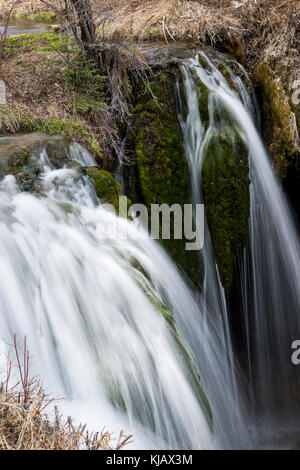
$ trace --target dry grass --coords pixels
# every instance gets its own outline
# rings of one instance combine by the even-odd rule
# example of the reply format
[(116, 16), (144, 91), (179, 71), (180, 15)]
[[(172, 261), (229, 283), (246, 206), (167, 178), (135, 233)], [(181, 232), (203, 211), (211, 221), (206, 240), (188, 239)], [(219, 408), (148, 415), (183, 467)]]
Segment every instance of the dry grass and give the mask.
[[(144, 76), (145, 65), (132, 46), (132, 42), (142, 44), (145, 40), (165, 42), (166, 47), (175, 47), (180, 42), (194, 45), (209, 44), (230, 52), (250, 71), (254, 72), (258, 63), (265, 60), (279, 76), (288, 95), (291, 81), (300, 78), (300, 15), (299, 0), (248, 0), (242, 7), (234, 8), (232, 0), (91, 0), (99, 38), (105, 51), (104, 75), (108, 76), (109, 109), (101, 113), (91, 113), (88, 119), (82, 114), (72, 115), (66, 91), (60, 79), (55, 75), (54, 70), (40, 54), (28, 51), (6, 63), (7, 69), (8, 97), (9, 111), (0, 113), (0, 132), (22, 132), (22, 122), (17, 116), (38, 116), (40, 121), (44, 122), (52, 118), (64, 120), (72, 120), (81, 125), (98, 141), (110, 161), (113, 154), (125, 159), (122, 153), (122, 140), (119, 130), (126, 122), (130, 121), (130, 89), (124, 88), (129, 76), (138, 79)], [(44, 10), (45, 6), (40, 0), (23, 0), (15, 13), (29, 13)], [(0, 8), (8, 8), (14, 0), (0, 0)], [(54, 54), (47, 54), (54, 59), (59, 58)]]
[[(171, 45), (177, 41), (192, 41), (196, 43), (209, 43), (214, 45), (225, 44), (233, 38), (242, 42), (245, 49), (245, 58), (253, 64), (267, 56), (271, 56), (275, 58), (283, 57), (292, 48), (300, 48), (300, 9), (299, 0), (128, 0), (91, 0), (100, 36), (104, 33), (107, 38), (119, 38), (131, 40), (161, 40)], [(23, 0), (14, 13), (18, 15), (28, 15), (47, 9), (39, 0)], [(0, 13), (8, 10), (14, 0), (0, 0)], [(234, 8), (234, 3), (244, 3), (242, 7)], [(60, 4), (59, 0), (53, 0), (53, 4)]]
[(56, 408), (54, 419), (48, 417), (42, 413), (42, 409), (43, 403), (39, 396), (35, 397), (30, 407), (25, 407), (16, 394), (10, 394), (0, 393), (0, 450), (78, 450), (82, 449), (93, 450), (112, 450), (123, 447), (124, 435), (120, 435), (120, 441), (114, 445), (111, 434), (107, 432), (93, 433), (89, 433), (83, 425), (74, 426), (70, 417), (65, 421), (60, 417)]
[(98, 20), (101, 24), (107, 18), (107, 25), (106, 30), (108, 35), (114, 37), (119, 36), (128, 38), (149, 40), (154, 39), (160, 39), (171, 43), (175, 40), (187, 40), (202, 41), (206, 42), (208, 37), (212, 43), (219, 33), (225, 29), (235, 33), (240, 31), (241, 27), (238, 20), (226, 13), (224, 15), (224, 9), (216, 9), (201, 2), (194, 1), (156, 0), (151, 0), (146, 2), (142, 1), (121, 2), (109, 11), (108, 6), (103, 15), (98, 9)]
[[(29, 371), (30, 362), (25, 338), (22, 352), (13, 336), (13, 348), (16, 365), (14, 366), (8, 356), (7, 378), (0, 388), (0, 450), (119, 450), (129, 443), (132, 436), (126, 436), (122, 430), (118, 439), (114, 440), (111, 434), (105, 431), (90, 433), (83, 424), (75, 426), (71, 417), (63, 419), (56, 406), (50, 415), (45, 415), (45, 409), (56, 400), (50, 399), (44, 392), (38, 379), (30, 378)], [(13, 383), (12, 370), (17, 370), (17, 378)]]
[[(40, 11), (43, 11), (47, 9), (45, 7), (41, 7), (39, 0), (23, 0), (21, 4), (16, 8), (13, 14), (21, 17), (25, 16), (29, 16), (34, 14)], [(0, 18), (4, 16), (10, 9), (14, 3), (15, 0), (0, 0)]]
[(245, 52), (245, 59), (253, 65), (267, 56), (279, 58), (287, 54), (291, 48), (300, 48), (300, 9), (299, 0), (248, 0), (242, 7), (234, 8), (232, 0), (148, 0), (104, 1), (94, 0), (94, 8), (101, 31), (105, 30), (106, 36), (115, 38), (119, 37), (130, 40), (162, 40), (171, 45), (178, 41), (192, 41), (196, 43), (208, 43), (214, 45), (229, 47), (232, 38), (239, 41)]
[[(65, 59), (62, 54), (54, 49), (50, 51), (37, 52), (35, 48), (49, 46), (49, 42), (46, 38), (5, 56), (1, 78), (6, 82), (6, 93), (7, 105), (0, 105), (0, 134), (23, 132), (43, 125), (53, 119), (64, 121), (71, 121), (85, 130), (91, 137), (87, 137), (83, 132), (76, 137), (78, 141), (92, 151), (91, 145), (91, 139), (101, 143), (105, 137), (102, 128), (91, 119), (90, 113), (79, 114), (73, 112), (71, 100), (62, 72), (66, 66)], [(94, 152), (95, 157), (99, 155)]]

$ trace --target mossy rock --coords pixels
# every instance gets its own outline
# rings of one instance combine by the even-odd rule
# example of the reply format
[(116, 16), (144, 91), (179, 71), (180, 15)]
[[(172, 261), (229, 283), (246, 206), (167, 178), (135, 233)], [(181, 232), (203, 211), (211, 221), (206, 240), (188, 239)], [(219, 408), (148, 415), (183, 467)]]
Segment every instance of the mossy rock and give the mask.
[(202, 169), (202, 190), (215, 258), (219, 271), (222, 284), (228, 299), (234, 276), (235, 261), (237, 252), (245, 247), (248, 237), (248, 223), (250, 212), (249, 176), (248, 157), (248, 152), (237, 130), (232, 123), (213, 134), (205, 150), (205, 157)]
[(82, 125), (70, 120), (61, 120), (57, 118), (52, 118), (43, 123), (33, 116), (23, 115), (17, 110), (4, 109), (0, 104), (0, 132), (12, 134), (16, 134), (16, 132), (29, 133), (40, 133), (52, 136), (60, 136), (71, 139), (83, 145), (86, 149), (90, 151), (95, 158), (102, 162), (106, 159), (98, 142), (90, 132)]
[(222, 38), (222, 40), (220, 44), (221, 49), (222, 49), (228, 52), (237, 59), (240, 63), (245, 64), (246, 62), (246, 47), (245, 43), (241, 37), (235, 37), (231, 35), (227, 34), (225, 34)]
[(56, 33), (60, 32), (61, 28), (61, 25), (59, 24), (53, 24), (48, 28), (52, 29), (50, 30)]
[(16, 179), (16, 183), (20, 191), (25, 192), (36, 193), (40, 193), (43, 189), (41, 182), (37, 176), (36, 169), (36, 167), (32, 166), (27, 170), (24, 170), (19, 172), (14, 175)]
[(289, 103), (289, 99), (285, 92), (283, 85), (280, 79), (266, 62), (261, 62), (256, 69), (256, 76), (269, 105), (268, 109), (270, 116), (267, 116), (269, 121), (271, 121), (268, 125), (268, 131), (265, 136), (272, 156), (276, 164), (277, 169), (280, 176), (284, 177), (289, 166), (294, 157), (299, 151), (299, 137), (296, 118)]
[(84, 127), (77, 123), (69, 120), (63, 121), (56, 118), (53, 118), (41, 125), (31, 127), (31, 131), (40, 132), (45, 133), (49, 135), (60, 135), (71, 138), (87, 147), (96, 158), (102, 159), (103, 155), (100, 146), (96, 140)]
[(86, 174), (90, 177), (93, 182), (95, 190), (97, 195), (101, 201), (112, 205), (116, 210), (117, 215), (119, 210), (120, 184), (115, 181), (112, 175), (108, 172), (104, 170), (100, 169), (96, 167), (90, 167), (86, 169)]
[[(134, 110), (134, 120), (132, 133), (128, 137), (128, 145), (133, 151), (136, 167), (136, 175), (133, 175), (137, 186), (128, 196), (135, 202), (143, 202), (147, 206), (150, 216), (152, 204), (166, 204), (170, 206), (177, 204), (183, 205), (191, 202), (189, 170), (183, 147), (183, 137), (177, 115), (175, 96), (175, 85), (178, 69), (168, 65), (167, 69), (157, 69), (150, 82), (151, 94), (142, 81), (135, 91), (137, 97), (136, 106)], [(163, 245), (177, 264), (197, 286), (201, 286), (203, 278), (203, 267), (199, 265), (199, 258), (194, 252), (185, 250), (186, 240), (162, 240)], [(171, 223), (171, 238), (173, 228)]]
[(42, 188), (39, 178), (40, 168), (34, 162), (27, 148), (10, 147), (9, 143), (8, 145), (2, 144), (0, 148), (0, 177), (1, 179), (8, 175), (13, 175), (16, 179), (16, 184), (21, 191), (34, 193), (38, 193)]
[(7, 147), (7, 152), (1, 151), (0, 158), (0, 177), (4, 177), (5, 175), (18, 173), (23, 167), (32, 163), (31, 157), (25, 148), (15, 148), (10, 150)]
[(45, 147), (48, 157), (50, 161), (55, 168), (61, 168), (66, 165), (70, 166), (70, 156), (69, 152), (71, 143), (72, 145), (72, 140), (67, 138), (57, 138), (53, 137), (46, 142)]

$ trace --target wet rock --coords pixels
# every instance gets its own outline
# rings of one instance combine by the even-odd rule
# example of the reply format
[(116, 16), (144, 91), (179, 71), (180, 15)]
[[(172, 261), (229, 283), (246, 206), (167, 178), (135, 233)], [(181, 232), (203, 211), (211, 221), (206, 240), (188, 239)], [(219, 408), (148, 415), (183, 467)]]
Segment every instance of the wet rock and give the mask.
[(19, 189), (24, 192), (37, 193), (41, 191), (43, 189), (41, 183), (37, 177), (33, 174), (28, 171), (20, 171), (19, 173), (15, 175), (16, 181), (16, 183)]
[(264, 136), (272, 156), (275, 162), (277, 170), (280, 176), (285, 177), (288, 169), (295, 161), (300, 152), (300, 145), (299, 132), (297, 126), (296, 114), (292, 108), (289, 96), (284, 85), (284, 77), (280, 77), (280, 67), (277, 67), (275, 72), (267, 62), (261, 62), (256, 69), (256, 76), (263, 92), (263, 96), (267, 102), (263, 102), (263, 110), (265, 126), (264, 127)]
[[(176, 81), (180, 76), (176, 65), (169, 64), (164, 67), (159, 66), (151, 80), (151, 93), (146, 90), (143, 82), (139, 84), (136, 91), (137, 99), (134, 114), (134, 121), (131, 133), (128, 136), (128, 145), (133, 153), (133, 159), (136, 163), (135, 167), (130, 170), (130, 190), (129, 197), (135, 202), (144, 202), (150, 215), (152, 204), (167, 204), (171, 207), (174, 203), (182, 206), (191, 202), (189, 170), (183, 147), (183, 136), (177, 116), (176, 100), (174, 90)], [(199, 266), (199, 258), (194, 252), (185, 250), (186, 239), (178, 240), (173, 239), (171, 234), (171, 240), (161, 240), (163, 245), (177, 264), (187, 275), (198, 288), (202, 285), (203, 277), (203, 266)]]
[(202, 188), (206, 211), (208, 224), (210, 231), (215, 258), (218, 265), (220, 276), (225, 292), (228, 298), (234, 277), (234, 270), (237, 251), (245, 247), (248, 237), (248, 224), (250, 209), (248, 152), (233, 124), (225, 127), (220, 131), (212, 135), (206, 149), (202, 172)]
[(85, 169), (86, 173), (92, 181), (97, 195), (101, 201), (110, 204), (115, 208), (118, 214), (119, 207), (120, 184), (115, 181), (112, 175), (108, 172), (100, 169), (96, 167), (89, 167)]

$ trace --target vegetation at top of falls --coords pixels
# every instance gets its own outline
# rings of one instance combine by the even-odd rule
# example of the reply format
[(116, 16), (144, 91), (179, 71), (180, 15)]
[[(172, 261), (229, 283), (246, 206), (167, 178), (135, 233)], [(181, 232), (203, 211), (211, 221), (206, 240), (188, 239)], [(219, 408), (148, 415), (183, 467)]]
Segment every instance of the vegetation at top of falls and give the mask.
[(235, 258), (237, 252), (245, 247), (248, 236), (248, 222), (250, 210), (248, 152), (234, 124), (228, 124), (218, 130), (216, 129), (206, 145), (205, 154), (202, 170), (202, 190), (215, 258), (217, 263), (222, 284), (228, 297), (234, 276)]
[(8, 110), (2, 111), (0, 106), (0, 128), (4, 129), (6, 133), (9, 132), (13, 133), (20, 132), (44, 133), (53, 136), (62, 136), (73, 139), (87, 148), (99, 161), (103, 161), (103, 153), (98, 142), (83, 125), (80, 124), (71, 120), (61, 120), (54, 117), (41, 123), (38, 117), (34, 117), (29, 115), (23, 115), (17, 111)]
[(93, 182), (95, 190), (97, 195), (101, 201), (112, 205), (118, 214), (119, 209), (120, 185), (113, 177), (109, 172), (100, 169), (96, 167), (90, 167), (86, 169), (86, 174), (90, 177)]
[(271, 121), (267, 126), (270, 135), (267, 136), (269, 147), (277, 166), (280, 176), (285, 176), (288, 167), (291, 162), (293, 156), (300, 150), (299, 143), (299, 137), (295, 115), (292, 110), (280, 79), (274, 73), (267, 63), (263, 62), (257, 66), (256, 75), (258, 80), (264, 92), (269, 104)]
[[(131, 135), (128, 136), (128, 146), (133, 149), (138, 175), (137, 192), (150, 211), (152, 204), (166, 204), (170, 206), (177, 204), (183, 205), (190, 202), (190, 193), (189, 170), (183, 147), (183, 137), (177, 117), (174, 88), (176, 77), (175, 70), (169, 68), (160, 70), (151, 79), (150, 87), (151, 92), (145, 88), (144, 82), (140, 83), (136, 91), (137, 101), (134, 111), (134, 120)], [(203, 267), (199, 267), (198, 256), (193, 253), (185, 250), (185, 240), (172, 240), (162, 240), (163, 244), (175, 261), (185, 272), (195, 285), (200, 286), (203, 278)], [(134, 196), (129, 195), (134, 201)]]
[(107, 155), (101, 144), (105, 144), (100, 128), (95, 127), (94, 118), (97, 112), (107, 107), (104, 96), (105, 77), (99, 74), (90, 60), (84, 60), (77, 46), (73, 44), (70, 48), (66, 37), (53, 33), (46, 32), (39, 34), (26, 34), (15, 37), (8, 37), (5, 43), (5, 57), (12, 67), (8, 69), (7, 86), (8, 106), (0, 105), (0, 132), (4, 133), (29, 132), (42, 132), (52, 135), (63, 135), (72, 138), (88, 148), (91, 152), (102, 165), (106, 164)]
[(63, 74), (67, 87), (72, 99), (73, 111), (74, 114), (79, 111), (86, 112), (92, 110), (96, 110), (101, 111), (108, 108), (104, 97), (104, 87), (107, 77), (100, 75), (94, 62), (84, 57), (81, 52), (69, 61), (68, 66), (63, 70)]
[[(40, 126), (32, 126), (31, 129), (32, 131), (43, 132), (50, 135), (61, 135), (70, 137), (80, 143), (83, 143), (87, 148), (91, 150), (92, 154), (100, 159), (102, 158), (102, 151), (99, 144), (95, 138), (81, 125), (73, 121), (62, 121), (56, 118), (52, 118), (44, 123)], [(30, 126), (30, 122), (28, 125)]]
[(42, 33), (30, 33), (24, 34), (17, 36), (8, 37), (5, 42), (5, 46), (4, 51), (9, 57), (16, 56), (32, 51), (39, 52), (51, 52), (56, 51), (64, 54), (67, 50), (67, 38), (63, 36), (57, 34), (53, 32), (44, 32)]

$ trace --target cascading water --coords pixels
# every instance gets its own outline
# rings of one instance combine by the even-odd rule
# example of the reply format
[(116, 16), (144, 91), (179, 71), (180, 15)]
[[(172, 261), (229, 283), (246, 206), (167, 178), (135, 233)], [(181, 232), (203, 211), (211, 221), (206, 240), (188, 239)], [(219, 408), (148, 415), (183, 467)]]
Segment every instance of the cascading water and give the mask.
[[(288, 205), (272, 169), (262, 141), (254, 123), (257, 116), (255, 100), (243, 82), (250, 83), (246, 73), (240, 65), (221, 55), (209, 56), (202, 52), (193, 58), (183, 61), (181, 65), (184, 87), (184, 92), (178, 84), (177, 89), (180, 104), (179, 117), (184, 135), (186, 153), (190, 167), (194, 202), (201, 202), (201, 170), (206, 154), (207, 146), (215, 132), (217, 126), (215, 115), (222, 116), (221, 125), (228, 122), (235, 126), (249, 153), (250, 179), (250, 199), (249, 242), (240, 261), (240, 282), (244, 311), (240, 313), (240, 320), (246, 333), (249, 374), (252, 387), (254, 409), (266, 417), (273, 420), (272, 426), (276, 427), (283, 418), (290, 420), (299, 404), (299, 375), (291, 362), (291, 343), (299, 337), (300, 329), (299, 309), (300, 305), (300, 260), (299, 241)], [(206, 277), (203, 293), (203, 302), (212, 305), (215, 315), (217, 310), (223, 317), (224, 326), (228, 325), (225, 301), (221, 302), (222, 292), (212, 251), (208, 232), (204, 254)], [(204, 90), (198, 86), (200, 81), (208, 96), (209, 123), (206, 128), (201, 120), (199, 106), (199, 97)], [(226, 65), (227, 79), (216, 66), (216, 61)], [(233, 71), (232, 64), (238, 69), (238, 74)]]
[[(223, 347), (223, 339), (218, 337), (218, 326), (211, 323), (209, 329), (191, 292), (181, 279), (180, 274), (165, 253), (156, 242), (139, 238), (134, 223), (114, 215), (99, 203), (92, 184), (82, 167), (94, 165), (92, 157), (79, 146), (73, 145), (69, 151), (70, 160), (59, 168), (53, 162), (51, 153), (44, 146), (30, 153), (34, 165), (39, 167), (39, 194), (24, 193), (18, 189), (15, 176), (9, 175), (2, 180), (0, 188), (0, 257), (1, 263), (0, 282), (1, 336), (6, 343), (11, 343), (11, 334), (16, 333), (18, 337), (27, 336), (34, 368), (52, 394), (65, 396), (64, 411), (98, 429), (105, 424), (109, 430), (134, 429), (134, 447), (194, 448), (249, 447), (249, 436), (237, 411), (224, 366), (227, 354)], [(197, 378), (192, 359), (187, 359), (185, 343), (197, 354), (196, 362), (201, 382), (210, 384), (208, 398), (212, 408), (214, 432), (211, 432), (210, 409)], [(12, 146), (27, 139), (23, 136), (19, 138), (0, 139), (0, 144)], [(173, 326), (172, 315), (176, 322), (178, 330)], [(118, 235), (114, 237), (116, 226)]]
[[(70, 146), (67, 157), (60, 166), (54, 163), (51, 148), (43, 143), (29, 151), (33, 167), (38, 167), (38, 181), (31, 194), (21, 191), (17, 175), (8, 175), (0, 182), (0, 334), (5, 343), (11, 343), (11, 335), (27, 336), (34, 368), (52, 394), (66, 396), (63, 411), (99, 430), (105, 424), (109, 430), (134, 430), (134, 446), (142, 448), (250, 448), (259, 444), (250, 438), (248, 427), (252, 423), (244, 393), (244, 377), (236, 361), (233, 349), (225, 294), (213, 252), (211, 236), (206, 223), (205, 244), (202, 255), (205, 271), (204, 285), (200, 297), (193, 294), (168, 256), (155, 241), (141, 237), (134, 222), (114, 215), (99, 201), (84, 168), (96, 165), (91, 156), (77, 144)], [(256, 411), (274, 418), (278, 406), (286, 417), (295, 410), (294, 392), (299, 384), (290, 361), (290, 348), (299, 331), (299, 246), (289, 209), (271, 168), (268, 158), (254, 123), (256, 109), (245, 83), (249, 81), (243, 68), (220, 55), (211, 56), (201, 53), (192, 58), (179, 60), (183, 83), (178, 81), (179, 115), (191, 175), (193, 202), (202, 202), (201, 171), (208, 145), (218, 126), (234, 126), (249, 151), (251, 208), (248, 245), (240, 261), (240, 278), (244, 310), (240, 315), (247, 341), (248, 365)], [(0, 175), (3, 149), (26, 142), (27, 136), (0, 139)], [(199, 105), (203, 84), (207, 93), (208, 125), (204, 125)], [(227, 79), (216, 66), (216, 60), (226, 62)], [(116, 176), (122, 181), (120, 170)]]

